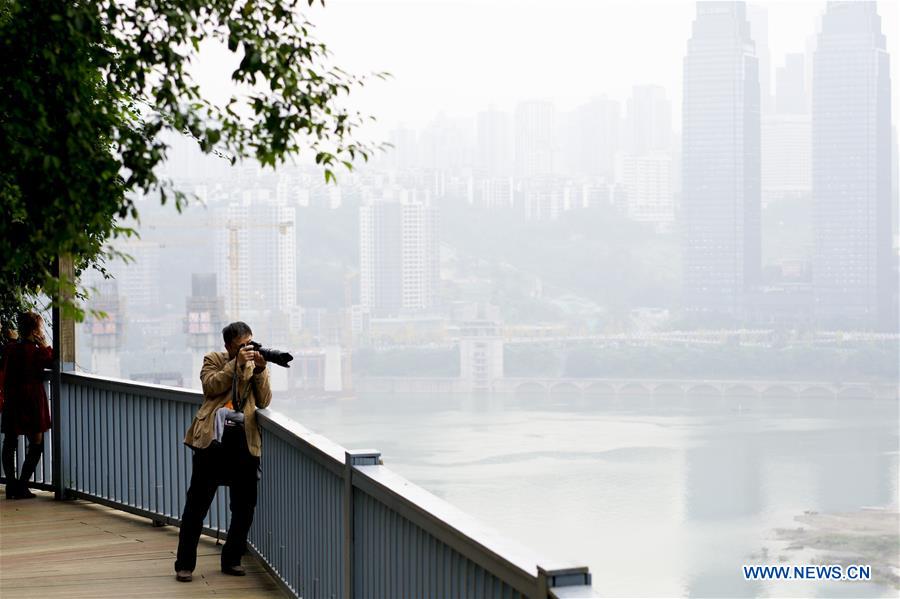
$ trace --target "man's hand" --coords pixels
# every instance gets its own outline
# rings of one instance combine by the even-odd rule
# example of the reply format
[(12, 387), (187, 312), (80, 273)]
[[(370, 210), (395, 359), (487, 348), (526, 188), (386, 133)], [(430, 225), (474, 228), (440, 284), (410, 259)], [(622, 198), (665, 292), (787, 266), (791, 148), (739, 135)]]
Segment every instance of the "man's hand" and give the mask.
[(239, 351), (236, 358), (238, 367), (243, 367), (247, 362), (254, 361), (255, 357), (257, 353), (252, 346), (243, 346)]
[(253, 359), (255, 367), (255, 372), (261, 372), (265, 368), (267, 363), (265, 359), (260, 352), (254, 352), (254, 356)]

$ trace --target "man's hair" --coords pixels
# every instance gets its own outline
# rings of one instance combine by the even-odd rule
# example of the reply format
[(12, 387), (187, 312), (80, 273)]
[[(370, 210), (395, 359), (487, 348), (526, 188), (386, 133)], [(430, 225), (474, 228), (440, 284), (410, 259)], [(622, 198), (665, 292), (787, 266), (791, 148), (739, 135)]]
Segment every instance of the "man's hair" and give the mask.
[(235, 339), (248, 334), (252, 335), (252, 331), (248, 325), (240, 320), (236, 322), (233, 322), (224, 327), (222, 331), (223, 339), (226, 345), (230, 344)]
[(30, 311), (28, 312), (23, 312), (18, 314), (17, 321), (18, 336), (23, 339), (26, 338), (38, 329), (41, 318), (39, 314)]

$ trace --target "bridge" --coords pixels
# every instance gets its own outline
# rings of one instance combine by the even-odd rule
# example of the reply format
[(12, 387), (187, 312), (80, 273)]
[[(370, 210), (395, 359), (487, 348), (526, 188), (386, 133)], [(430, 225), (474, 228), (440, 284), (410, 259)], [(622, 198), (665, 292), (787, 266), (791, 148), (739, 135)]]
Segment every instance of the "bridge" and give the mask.
[[(274, 410), (257, 412), (264, 445), (258, 507), (248, 543), (255, 562), (250, 567), (252, 588), (234, 587), (234, 581), (203, 577), (206, 585), (183, 585), (198, 594), (227, 594), (231, 596), (270, 596), (277, 591), (291, 597), (327, 598), (426, 597), (501, 597), (539, 599), (595, 596), (588, 567), (554, 560), (512, 542), (386, 467), (376, 449), (347, 450)], [(198, 391), (57, 371), (53, 386), (54, 429), (46, 436), (44, 457), (35, 475), (34, 486), (52, 492), (57, 501), (39, 498), (25, 501), (2, 501), (2, 591), (17, 595), (116, 596), (182, 595), (189, 590), (172, 586), (175, 539), (191, 469), (190, 451), (180, 441), (203, 397)], [(218, 493), (204, 524), (205, 534), (224, 539), (230, 521), (224, 488)], [(120, 559), (112, 548), (102, 546), (110, 531), (153, 548), (149, 553), (133, 552)], [(90, 575), (105, 564), (120, 573), (112, 585)], [(215, 544), (208, 538), (200, 553), (217, 563)], [(85, 554), (51, 550), (55, 546), (93, 548)], [(86, 536), (73, 546), (67, 536), (72, 526)], [(51, 547), (27, 545), (43, 535)]]
[(806, 398), (817, 399), (896, 399), (900, 393), (899, 385), (888, 383), (862, 382), (830, 383), (818, 381), (699, 379), (661, 379), (506, 377), (494, 381), (491, 390), (495, 392), (553, 394), (577, 394), (586, 396), (616, 398), (620, 399), (649, 396), (655, 398), (671, 398), (688, 399), (692, 397), (739, 398), (757, 399), (767, 397), (782, 399)]
[(483, 392), (541, 396), (574, 395), (588, 399), (605, 399), (628, 400), (640, 398), (689, 400), (693, 398), (741, 399), (757, 399), (770, 398), (779, 400), (808, 399), (812, 400), (897, 399), (900, 395), (900, 388), (897, 384), (872, 382), (830, 382), (795, 380), (707, 379), (673, 379), (542, 377), (499, 377), (492, 380), (483, 388), (474, 388), (471, 382), (455, 377), (374, 376), (360, 379), (355, 386), (358, 391), (389, 393), (460, 393)]

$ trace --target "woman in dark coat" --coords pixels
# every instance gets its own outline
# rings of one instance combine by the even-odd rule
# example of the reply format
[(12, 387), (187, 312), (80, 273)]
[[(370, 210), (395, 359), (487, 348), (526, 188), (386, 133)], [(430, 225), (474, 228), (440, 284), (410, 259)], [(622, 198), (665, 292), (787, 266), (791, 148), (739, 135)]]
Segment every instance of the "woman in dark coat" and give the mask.
[[(44, 335), (42, 316), (33, 312), (21, 313), (18, 320), (18, 340), (3, 347), (2, 365), (5, 370), (4, 401), (0, 429), (3, 433), (2, 456), (2, 465), (7, 482), (5, 495), (9, 499), (21, 499), (35, 497), (26, 486), (33, 473), (43, 451), (43, 433), (51, 427), (49, 404), (43, 381), (44, 370), (52, 365), (53, 353)], [(17, 479), (15, 475), (15, 455), (19, 435), (25, 435), (29, 443), (22, 469)]]

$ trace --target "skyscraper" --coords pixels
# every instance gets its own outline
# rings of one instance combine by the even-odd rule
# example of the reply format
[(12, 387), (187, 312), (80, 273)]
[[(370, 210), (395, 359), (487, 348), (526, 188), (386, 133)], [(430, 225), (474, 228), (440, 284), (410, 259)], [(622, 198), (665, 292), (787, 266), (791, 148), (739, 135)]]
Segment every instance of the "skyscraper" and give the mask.
[(814, 243), (813, 266), (813, 290), (817, 317), (823, 325), (890, 327), (894, 318), (891, 243), (891, 100), (889, 58), (875, 2), (828, 2), (813, 61), (812, 116), (812, 174)]
[(746, 289), (758, 282), (760, 270), (760, 96), (757, 61), (743, 2), (697, 2), (697, 13), (684, 62), (683, 101), (682, 211), (683, 215), (685, 304), (689, 310), (735, 316), (740, 314)]
[(392, 316), (430, 310), (435, 307), (439, 280), (439, 244), (437, 220), (437, 210), (427, 201), (413, 197), (407, 192), (396, 198), (371, 201), (360, 206), (360, 285), (361, 305), (374, 316)]
[(521, 179), (546, 176), (554, 173), (556, 166), (557, 122), (555, 109), (552, 103), (545, 101), (528, 101), (519, 104), (516, 109), (515, 118), (515, 176)]

